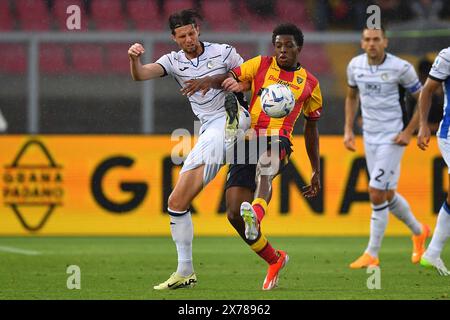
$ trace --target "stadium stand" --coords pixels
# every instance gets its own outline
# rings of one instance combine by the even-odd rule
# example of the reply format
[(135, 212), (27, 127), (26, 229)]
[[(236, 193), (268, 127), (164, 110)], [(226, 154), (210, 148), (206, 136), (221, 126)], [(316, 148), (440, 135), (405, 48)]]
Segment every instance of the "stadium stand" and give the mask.
[(277, 23), (276, 18), (276, 14), (272, 16), (267, 16), (263, 17), (256, 12), (250, 8), (243, 2), (239, 2), (239, 11), (241, 14), (241, 18), (244, 22), (244, 26), (251, 31), (262, 32), (272, 32), (273, 28)]
[(105, 60), (104, 58), (105, 66), (105, 72), (112, 74), (118, 74), (127, 75), (130, 73), (130, 69), (127, 55), (123, 53), (125, 53), (128, 51), (129, 45), (128, 43), (124, 43), (120, 44), (108, 44), (104, 46), (105, 54)]
[(70, 46), (69, 45), (72, 60), (73, 72), (77, 73), (94, 74), (98, 74), (104, 72), (105, 70), (103, 62), (103, 47), (99, 45), (91, 44), (75, 44)]
[(51, 24), (50, 23), (51, 20), (47, 5), (44, 1), (40, 0), (18, 0), (14, 2), (18, 18), (20, 22), (21, 29), (38, 31), (50, 29)]
[(91, 18), (94, 24), (98, 30), (103, 30), (120, 31), (125, 30), (128, 28), (124, 13), (122, 6), (122, 2), (119, 0), (92, 0), (91, 7), (90, 6), (91, 14)]
[(168, 0), (164, 1), (164, 15), (166, 18), (172, 13), (183, 9), (190, 8), (194, 8), (195, 4), (193, 0)]
[(126, 2), (126, 8), (130, 19), (132, 23), (132, 28), (139, 30), (162, 30), (164, 25), (164, 21), (162, 21), (160, 13), (158, 4), (156, 0), (130, 0)]
[(0, 73), (17, 74), (23, 74), (26, 72), (27, 62), (27, 57), (26, 46), (22, 44), (0, 44)]
[(202, 12), (207, 23), (209, 29), (217, 31), (234, 32), (239, 31), (240, 27), (239, 21), (233, 13), (232, 9), (232, 5), (229, 0), (212, 0), (203, 2), (202, 7)]
[(46, 74), (61, 74), (69, 72), (70, 69), (66, 58), (65, 47), (59, 44), (41, 44), (39, 48), (39, 68), (41, 73)]
[(305, 3), (300, 1), (292, 0), (278, 0), (276, 3), (276, 9), (277, 15), (280, 21), (291, 22), (297, 24), (304, 30), (313, 30), (314, 28), (313, 22), (310, 20)]
[(52, 12), (56, 26), (59, 31), (69, 31), (66, 26), (66, 22), (68, 17), (67, 8), (72, 5), (76, 5), (80, 8), (81, 18), (81, 28), (79, 31), (88, 31), (88, 22), (87, 15), (85, 9), (84, 2), (81, 0), (58, 0), (53, 3)]
[(0, 0), (0, 30), (5, 31), (12, 31), (14, 28), (14, 20), (10, 9), (9, 2), (5, 0)]

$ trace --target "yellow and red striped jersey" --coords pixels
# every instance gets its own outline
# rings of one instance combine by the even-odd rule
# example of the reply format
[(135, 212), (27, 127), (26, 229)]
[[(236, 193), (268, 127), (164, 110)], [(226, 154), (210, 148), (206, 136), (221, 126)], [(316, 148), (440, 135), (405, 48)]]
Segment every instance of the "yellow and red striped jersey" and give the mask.
[[(284, 136), (290, 139), (292, 135), (293, 127), (301, 112), (309, 120), (319, 120), (322, 109), (322, 97), (318, 80), (312, 74), (302, 67), (300, 67), (294, 71), (287, 71), (280, 68), (277, 63), (275, 57), (263, 56), (258, 56), (245, 62), (231, 71), (235, 78), (240, 81), (251, 81), (252, 84), (251, 89), (252, 94), (249, 109), (252, 121), (251, 126), (259, 136), (263, 132), (267, 135), (277, 135)], [(279, 83), (288, 86), (294, 94), (296, 101), (295, 107), (290, 114), (283, 118), (271, 118), (262, 111), (260, 96), (263, 88), (275, 83)]]

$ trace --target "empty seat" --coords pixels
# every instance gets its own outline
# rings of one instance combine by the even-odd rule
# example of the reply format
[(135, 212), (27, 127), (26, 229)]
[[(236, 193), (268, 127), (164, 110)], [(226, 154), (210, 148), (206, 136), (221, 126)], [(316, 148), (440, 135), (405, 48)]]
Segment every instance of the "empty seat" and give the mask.
[(122, 5), (120, 0), (92, 0), (91, 9), (91, 16), (97, 29), (102, 30), (115, 30), (115, 31), (127, 29), (127, 25), (126, 20), (123, 14)]
[(295, 24), (303, 30), (313, 30), (314, 26), (312, 21), (309, 16), (305, 3), (303, 1), (293, 0), (277, 0), (276, 5), (276, 11), (280, 21), (286, 22), (290, 22)]
[(50, 17), (46, 3), (44, 0), (16, 0), (15, 3), (18, 18), (19, 18), (21, 29), (26, 30), (48, 30), (51, 26), (50, 21)]
[(276, 11), (280, 19), (287, 22), (297, 23), (303, 21), (308, 15), (306, 9), (305, 3), (301, 1), (295, 0), (277, 0), (276, 5)]
[(299, 57), (301, 64), (309, 71), (316, 75), (320, 74), (329, 73), (331, 68), (329, 60), (323, 45), (317, 44), (305, 44), (303, 47)]
[(157, 60), (158, 59), (162, 56), (171, 52), (171, 51), (175, 51), (177, 52), (180, 50), (178, 46), (174, 43), (173, 44), (163, 43), (156, 43), (154, 46), (152, 61), (152, 62)]
[(5, 0), (0, 0), (0, 30), (7, 31), (12, 30), (14, 27), (14, 21), (9, 4), (9, 2)]
[(204, 17), (210, 29), (214, 30), (227, 31), (239, 31), (239, 19), (236, 19), (236, 15), (233, 14), (231, 1), (227, 0), (211, 0), (203, 2), (202, 6)]
[(94, 44), (78, 44), (70, 46), (70, 53), (72, 58), (72, 62), (73, 70), (78, 73), (93, 74), (100, 73), (104, 72), (103, 57), (103, 50), (102, 46)]
[(258, 51), (258, 49), (257, 45), (253, 44), (239, 43), (233, 43), (232, 45), (234, 46), (238, 54), (240, 54), (244, 61), (248, 60), (260, 54)]
[(128, 52), (129, 44), (126, 43), (122, 44), (109, 44), (105, 46), (105, 70), (107, 73), (120, 74), (130, 74), (130, 67), (129, 60), (127, 52)]
[(164, 3), (164, 9), (165, 17), (167, 17), (176, 12), (186, 9), (193, 9), (194, 7), (194, 1), (190, 0), (166, 0)]
[(65, 49), (64, 45), (58, 44), (41, 44), (39, 51), (39, 69), (41, 73), (48, 74), (61, 74), (66, 73), (70, 70), (66, 58)]
[(262, 16), (248, 8), (245, 4), (240, 3), (239, 9), (241, 18), (248, 29), (252, 31), (263, 32), (271, 32), (278, 23), (276, 12), (273, 16), (265, 17)]
[(161, 30), (165, 24), (163, 23), (157, 2), (157, 0), (130, 0), (126, 2), (127, 7), (127, 11), (132, 22), (135, 28), (139, 30)]
[(82, 0), (59, 0), (54, 2), (52, 10), (54, 18), (57, 28), (61, 31), (75, 31), (67, 29), (67, 20), (72, 13), (73, 12), (67, 13), (67, 8), (72, 5), (75, 5), (79, 7), (81, 16), (80, 19), (80, 25), (81, 29), (79, 31), (88, 31), (88, 18), (86, 14), (84, 5)]
[(21, 74), (25, 73), (27, 68), (27, 46), (23, 44), (8, 44), (0, 43), (0, 73)]

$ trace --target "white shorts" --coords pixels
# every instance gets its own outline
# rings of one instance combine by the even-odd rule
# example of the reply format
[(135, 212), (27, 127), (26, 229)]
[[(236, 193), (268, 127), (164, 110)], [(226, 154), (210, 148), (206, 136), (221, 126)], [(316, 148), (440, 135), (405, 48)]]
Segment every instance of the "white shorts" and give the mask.
[(180, 174), (189, 170), (192, 170), (204, 164), (203, 183), (205, 187), (217, 174), (224, 163), (225, 153), (225, 134), (224, 130), (226, 118), (225, 113), (219, 117), (208, 121), (200, 127), (199, 136), (197, 142), (187, 157), (180, 172)]
[[(187, 157), (179, 174), (191, 170), (205, 164), (203, 176), (203, 185), (206, 186), (217, 174), (222, 167), (230, 157), (226, 155), (233, 151), (234, 141), (228, 143), (225, 139), (225, 135), (226, 113), (221, 113), (206, 122), (200, 127), (198, 140), (194, 147), (190, 152)], [(239, 129), (236, 136), (237, 141), (241, 141), (244, 137), (246, 131), (251, 127), (250, 114), (242, 107), (240, 107), (239, 114)]]
[(448, 168), (448, 172), (450, 175), (450, 143), (447, 139), (439, 138), (438, 136), (438, 145), (445, 162)]
[(400, 164), (405, 148), (406, 147), (394, 144), (371, 144), (364, 142), (367, 166), (370, 178), (369, 186), (376, 189), (383, 190), (393, 190), (397, 188), (400, 172)]

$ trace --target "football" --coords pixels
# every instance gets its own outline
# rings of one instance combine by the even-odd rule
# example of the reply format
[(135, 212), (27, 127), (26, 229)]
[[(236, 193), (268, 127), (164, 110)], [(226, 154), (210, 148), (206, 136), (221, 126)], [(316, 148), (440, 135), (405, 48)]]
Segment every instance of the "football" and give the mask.
[(261, 97), (260, 96), (262, 109), (269, 117), (276, 118), (282, 118), (288, 115), (293, 109), (295, 105), (295, 98), (293, 93), (287, 86), (280, 84), (272, 84), (262, 90)]

